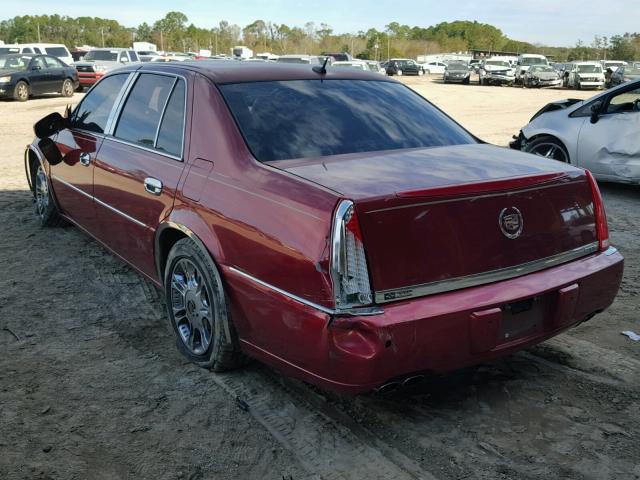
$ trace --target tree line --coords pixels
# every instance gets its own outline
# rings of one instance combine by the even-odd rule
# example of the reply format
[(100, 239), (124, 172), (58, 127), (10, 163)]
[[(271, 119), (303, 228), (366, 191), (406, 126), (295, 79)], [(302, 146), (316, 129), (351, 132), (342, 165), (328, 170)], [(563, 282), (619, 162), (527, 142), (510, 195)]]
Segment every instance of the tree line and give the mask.
[(242, 43), (257, 52), (318, 54), (329, 51), (347, 51), (358, 57), (381, 60), (391, 57), (414, 57), (418, 55), (464, 51), (475, 49), (552, 55), (557, 61), (599, 59), (640, 60), (640, 33), (627, 33), (608, 37), (596, 36), (589, 45), (579, 40), (574, 47), (555, 47), (518, 41), (507, 37), (500, 29), (492, 25), (471, 21), (445, 22), (424, 28), (391, 22), (382, 31), (373, 28), (353, 33), (336, 33), (328, 24), (309, 22), (302, 26), (293, 26), (257, 20), (243, 27), (222, 20), (212, 28), (197, 28), (184, 13), (173, 11), (151, 25), (145, 22), (134, 28), (124, 26), (113, 20), (94, 17), (73, 17), (59, 15), (19, 16), (0, 22), (0, 38), (7, 43), (47, 42), (64, 44), (71, 48), (83, 45), (98, 47), (119, 47), (130, 46), (134, 40), (155, 43), (161, 51), (196, 51), (208, 49), (215, 53), (229, 53), (231, 47)]

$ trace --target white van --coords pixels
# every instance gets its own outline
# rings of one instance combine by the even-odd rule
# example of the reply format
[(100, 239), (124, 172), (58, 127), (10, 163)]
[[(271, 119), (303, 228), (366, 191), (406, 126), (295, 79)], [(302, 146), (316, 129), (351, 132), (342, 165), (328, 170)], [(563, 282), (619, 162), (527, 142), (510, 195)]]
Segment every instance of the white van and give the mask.
[(68, 65), (71, 65), (74, 61), (72, 55), (64, 44), (40, 43), (31, 43), (29, 44), (7, 44), (0, 46), (0, 55), (12, 53), (31, 53), (49, 55), (56, 57)]
[(532, 66), (537, 65), (535, 66), (543, 65), (545, 66), (549, 64), (546, 56), (537, 54), (522, 54), (518, 56), (516, 71), (516, 76), (515, 80), (516, 84), (520, 84), (525, 73)]

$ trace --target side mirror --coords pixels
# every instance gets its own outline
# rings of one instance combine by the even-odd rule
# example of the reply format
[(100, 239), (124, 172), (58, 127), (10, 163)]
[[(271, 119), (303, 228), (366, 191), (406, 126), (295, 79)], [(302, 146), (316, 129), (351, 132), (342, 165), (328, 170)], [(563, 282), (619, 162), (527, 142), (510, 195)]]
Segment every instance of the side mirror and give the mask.
[(37, 71), (41, 70), (41, 66), (37, 65), (35, 65), (30, 69), (33, 71)]
[(34, 124), (34, 130), (36, 137), (41, 139), (46, 138), (62, 130), (67, 127), (68, 121), (57, 111), (46, 116)]
[(590, 109), (591, 111), (591, 116), (590, 121), (593, 125), (594, 124), (598, 122), (601, 111), (603, 105), (601, 101), (597, 101), (592, 104), (592, 105)]

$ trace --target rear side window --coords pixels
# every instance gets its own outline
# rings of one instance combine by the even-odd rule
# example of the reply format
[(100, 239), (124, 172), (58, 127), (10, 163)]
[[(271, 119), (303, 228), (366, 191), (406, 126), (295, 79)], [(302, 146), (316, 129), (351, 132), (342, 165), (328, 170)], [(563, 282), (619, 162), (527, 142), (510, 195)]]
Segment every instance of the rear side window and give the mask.
[(34, 53), (32, 49), (30, 47), (27, 47), (23, 48), (21, 53)]
[(125, 82), (129, 74), (121, 74), (107, 77), (98, 83), (85, 97), (74, 112), (71, 121), (72, 127), (99, 133), (103, 133), (115, 101)]
[(136, 62), (138, 61), (138, 57), (135, 51), (132, 50), (128, 51), (131, 61)]
[(475, 143), (473, 137), (457, 124), (409, 88), (395, 82), (350, 80), (296, 80), (294, 81), (258, 82), (221, 85), (220, 89), (227, 102), (252, 153), (260, 162), (374, 151)]
[(181, 156), (182, 152), (184, 125), (185, 99), (185, 88), (184, 81), (179, 80), (176, 84), (170, 98), (162, 120), (158, 136), (156, 148), (172, 155)]
[(44, 58), (48, 68), (60, 68), (65, 66), (63, 63), (56, 58), (51, 56), (46, 56), (42, 58)]
[(67, 48), (61, 47), (46, 47), (45, 49), (47, 54), (50, 55), (57, 57), (66, 57), (70, 56), (70, 55), (66, 49)]

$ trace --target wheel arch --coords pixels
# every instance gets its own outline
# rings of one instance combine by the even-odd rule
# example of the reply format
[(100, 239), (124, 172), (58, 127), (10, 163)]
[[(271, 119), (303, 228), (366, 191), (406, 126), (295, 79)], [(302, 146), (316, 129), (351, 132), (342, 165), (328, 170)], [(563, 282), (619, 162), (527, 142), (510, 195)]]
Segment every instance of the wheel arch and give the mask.
[(529, 136), (525, 137), (527, 144), (539, 138), (544, 137), (551, 137), (559, 142), (564, 148), (567, 153), (569, 161), (568, 163), (575, 166), (573, 159), (574, 159), (574, 152), (567, 146), (567, 142), (557, 134), (557, 132), (544, 130), (540, 131), (537, 131)]

